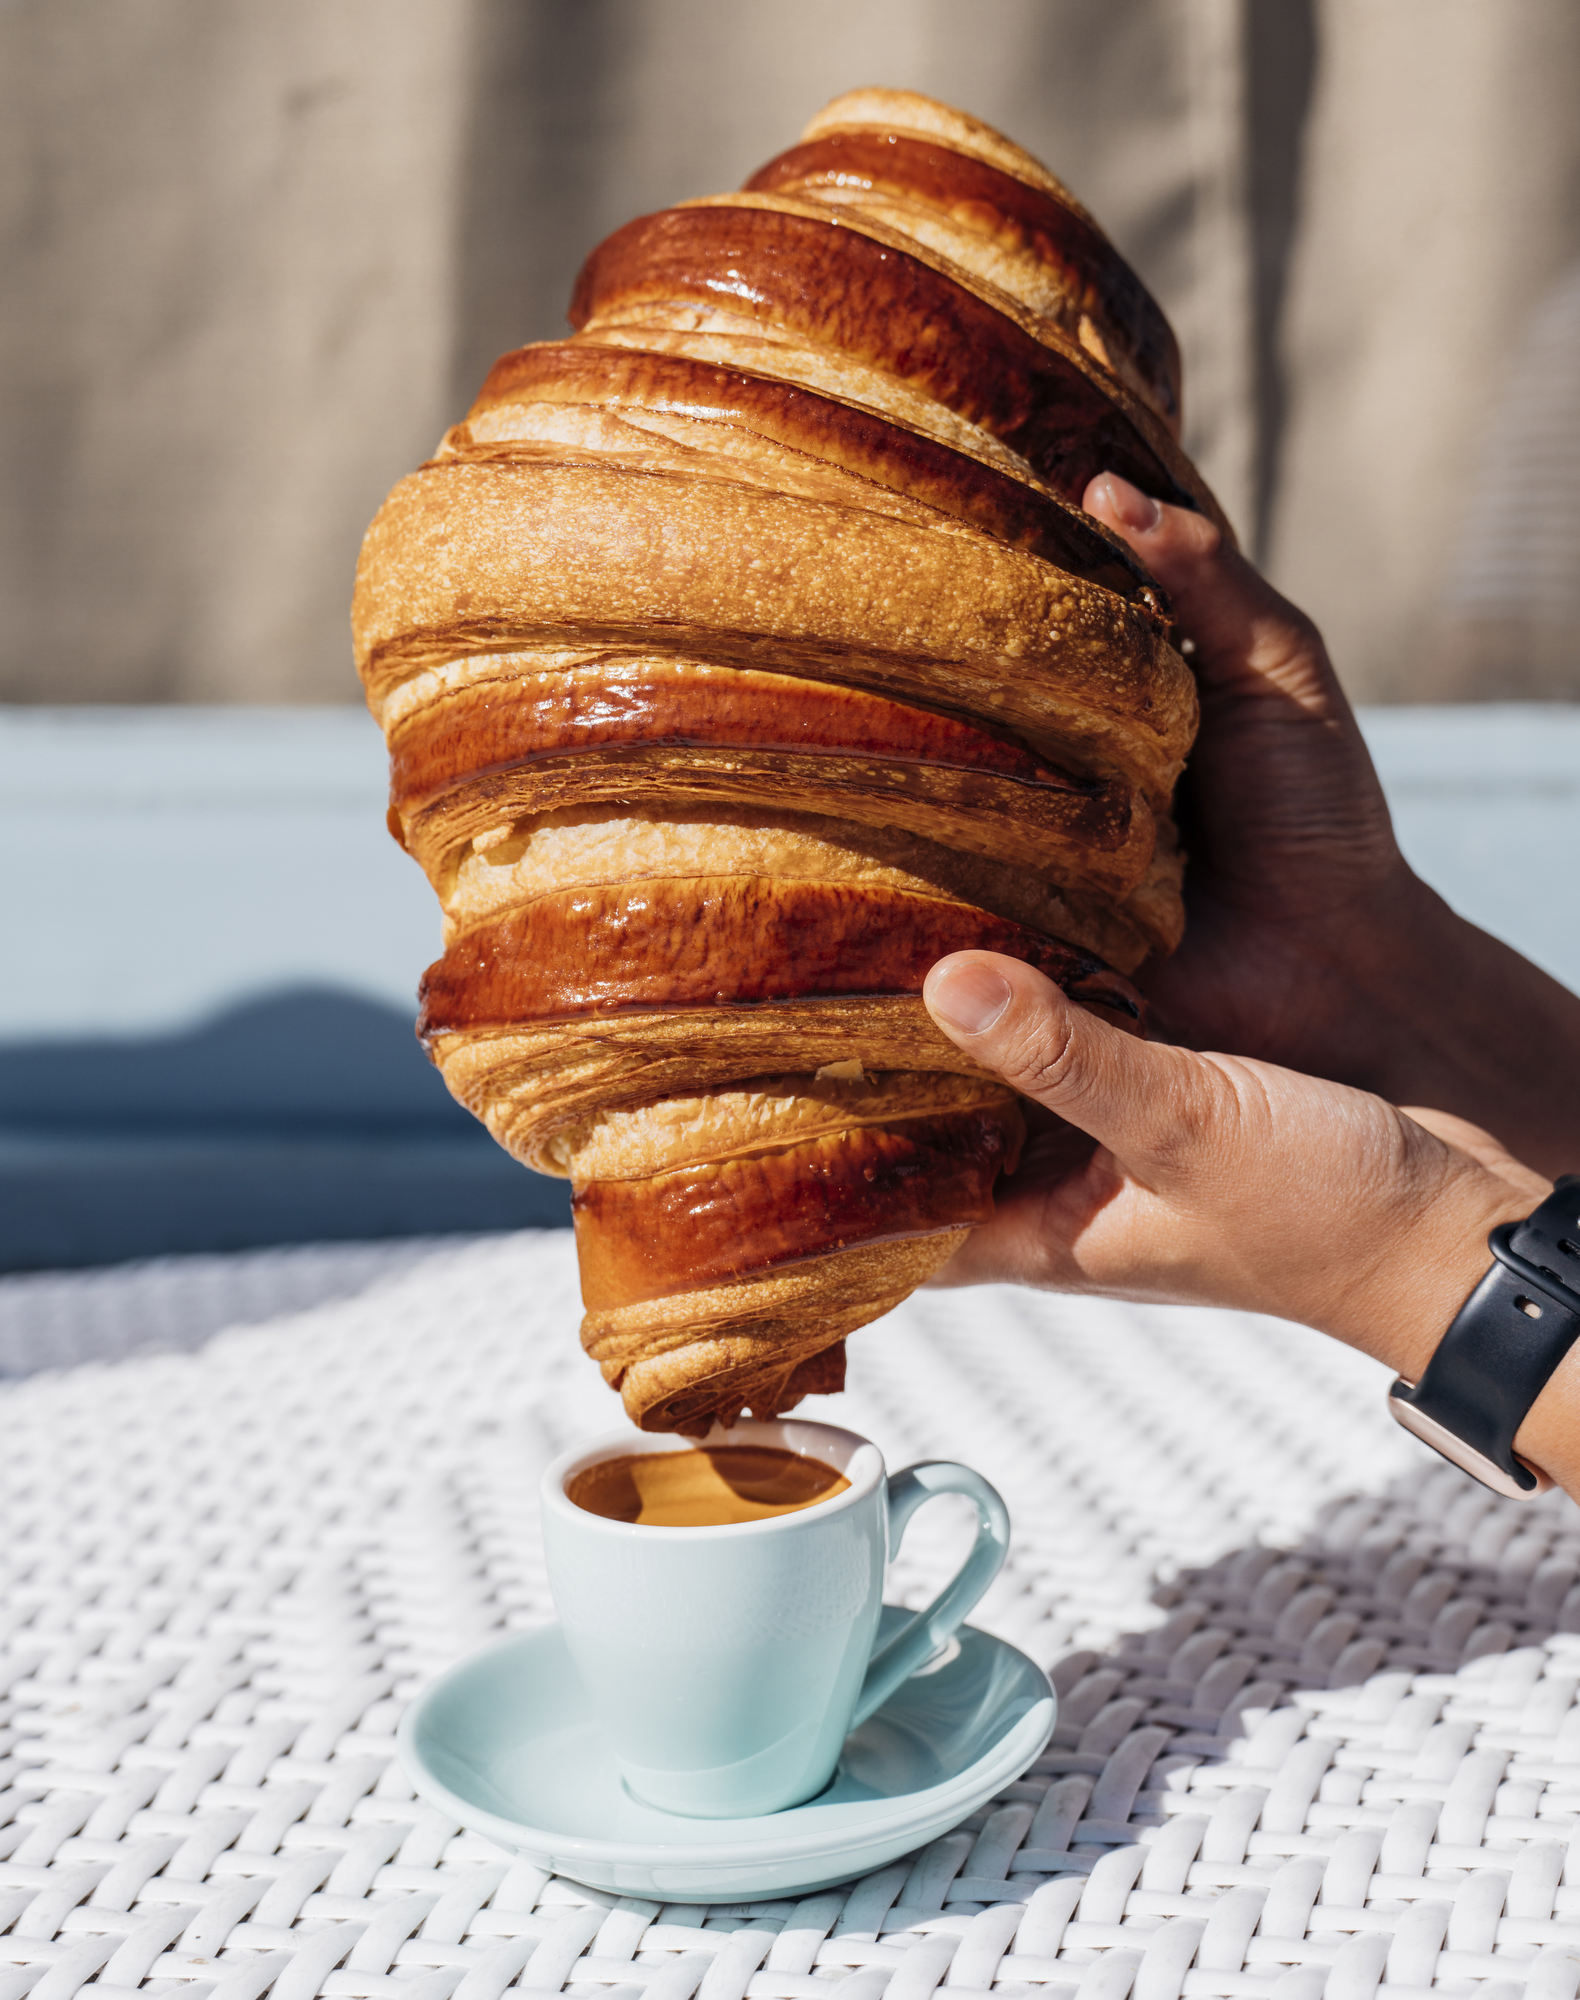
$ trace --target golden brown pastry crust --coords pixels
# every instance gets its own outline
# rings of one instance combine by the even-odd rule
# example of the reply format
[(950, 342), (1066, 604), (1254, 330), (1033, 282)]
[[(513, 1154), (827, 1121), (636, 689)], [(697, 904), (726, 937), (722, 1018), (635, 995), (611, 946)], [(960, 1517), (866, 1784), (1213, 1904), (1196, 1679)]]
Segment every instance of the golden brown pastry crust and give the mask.
[(835, 132), (856, 130), (884, 134), (907, 134), (938, 142), (967, 157), (988, 163), (1029, 186), (1043, 190), (1096, 229), (1098, 225), (1071, 190), (1038, 159), (991, 126), (958, 108), (915, 92), (865, 86), (838, 95), (811, 118), (801, 131), (801, 142), (810, 142)]
[(514, 458), (437, 461), (398, 484), (369, 529), (360, 560), (353, 628), (360, 670), (375, 705), (411, 673), (475, 653), (532, 647), (660, 650), (861, 687), (1006, 725), (1038, 740), (1062, 742), (1087, 769), (1121, 774), (1164, 806), (1196, 726), (1194, 679), (1150, 617), (1119, 597), (981, 535), (916, 528), (891, 519), (711, 478)]
[(728, 298), (728, 311), (745, 331), (771, 328), (850, 357), (923, 392), (1008, 445), (1055, 492), (1077, 503), (1088, 479), (1106, 466), (1164, 500), (1201, 509), (1229, 532), (1215, 499), (1158, 416), (1056, 324), (1029, 313), (1007, 294), (915, 241), (866, 217), (846, 218), (786, 196), (729, 194), (637, 219), (599, 245), (583, 268), (571, 306), (572, 325), (584, 333), (685, 305), (706, 313)]
[(831, 1237), (836, 1247), (901, 1240), (991, 1219), (991, 1186), (1001, 1168), (1013, 1166), (1023, 1128), (1012, 1098), (1004, 1091), (1001, 1102), (965, 1110), (854, 1125), (780, 1146), (679, 1165), (642, 1179), (579, 1179), (574, 1196), (585, 1304), (594, 1312), (628, 1306), (791, 1265), (828, 1253)]
[(1023, 305), (1068, 322), (1079, 343), (1145, 397), (1177, 438), (1182, 410), (1178, 345), (1162, 311), (1075, 196), (1042, 163), (984, 123), (913, 93), (864, 88), (836, 99), (806, 125), (800, 143), (751, 178), (749, 189), (797, 188), (819, 199), (895, 214), (905, 229), (927, 242), (928, 231), (948, 227), (957, 258), (1020, 295)]
[[(1117, 967), (1118, 919), (1130, 913), (1134, 898), (1107, 912), (1096, 897), (1077, 898), (1028, 872), (892, 828), (832, 818), (761, 810), (698, 819), (688, 814), (669, 816), (651, 810), (622, 816), (595, 811), (548, 815), (500, 827), (476, 840), (433, 878), (445, 916), (445, 945), (539, 899), (602, 889), (627, 889), (668, 882), (682, 895), (708, 897), (707, 885), (729, 878), (741, 886), (762, 879), (856, 892), (887, 891), (943, 900), (1079, 945)], [(1076, 935), (1087, 928), (1108, 933), (1106, 946)], [(1144, 944), (1127, 947), (1144, 957)]]
[(920, 1071), (867, 1076), (856, 1063), (835, 1064), (812, 1076), (797, 1073), (756, 1078), (693, 1097), (673, 1096), (634, 1110), (603, 1110), (567, 1138), (567, 1148), (582, 1178), (604, 1182), (643, 1180), (698, 1163), (749, 1158), (868, 1127), (1012, 1105), (1012, 1095), (1000, 1084), (982, 1077)]
[(803, 1395), (843, 1386), (842, 1354), (834, 1381), (820, 1382), (812, 1367), (853, 1331), (891, 1310), (946, 1262), (970, 1232), (961, 1228), (840, 1250), (791, 1265), (781, 1271), (618, 1308), (589, 1311), (583, 1323), (583, 1345), (612, 1386), (619, 1386), (628, 1416), (642, 1429), (704, 1435), (716, 1420), (732, 1420), (740, 1411), (769, 1412), (791, 1408)]
[[(797, 452), (870, 482), (865, 505), (891, 505), (898, 495), (945, 513), (1126, 597), (1167, 610), (1156, 585), (1125, 544), (1078, 508), (992, 462), (887, 416), (765, 373), (681, 354), (556, 341), (514, 350), (494, 365), (463, 428), (469, 441), (498, 437), (500, 416), (538, 405), (581, 405), (625, 413), (648, 426), (667, 416), (736, 430), (752, 450), (769, 443)], [(704, 441), (716, 451), (722, 444), (717, 427)]]
[[(894, 993), (758, 1004), (750, 1007), (654, 1008), (457, 1032), (430, 1031), (426, 1042), (452, 1093), (484, 1122), (498, 1142), (525, 1164), (547, 1174), (570, 1175), (574, 1164), (567, 1139), (601, 1109), (643, 1106), (668, 1096), (692, 1096), (795, 1064), (809, 1077), (828, 1065), (854, 1063), (870, 1076), (921, 1068), (978, 1078), (988, 1074), (935, 1027), (918, 994)], [(1126, 1017), (1109, 1008), (1102, 1016), (1123, 1027)]]
[(723, 812), (755, 806), (783, 815), (787, 798), (805, 810), (907, 831), (1120, 899), (1141, 881), (1155, 841), (1154, 817), (1130, 786), (1057, 767), (1015, 738), (948, 715), (833, 684), (683, 660), (600, 658), (531, 671), (518, 654), (472, 678), (450, 677), (390, 724), (391, 799), (405, 842), (440, 888), (455, 852), (508, 822), (611, 806), (640, 789), (650, 812), (685, 812), (705, 800)]

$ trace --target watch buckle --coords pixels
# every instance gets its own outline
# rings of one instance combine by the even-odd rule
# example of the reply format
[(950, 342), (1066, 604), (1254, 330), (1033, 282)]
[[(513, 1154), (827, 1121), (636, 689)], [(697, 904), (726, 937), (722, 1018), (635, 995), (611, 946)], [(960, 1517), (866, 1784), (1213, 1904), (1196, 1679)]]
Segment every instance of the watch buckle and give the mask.
[(1536, 1481), (1531, 1488), (1522, 1487), (1503, 1469), (1400, 1395), (1397, 1390), (1412, 1391), (1416, 1385), (1400, 1380), (1386, 1398), (1390, 1414), (1406, 1430), (1462, 1470), (1501, 1496), (1518, 1501), (1532, 1501), (1551, 1488), (1554, 1482), (1538, 1468), (1519, 1458), (1518, 1462)]

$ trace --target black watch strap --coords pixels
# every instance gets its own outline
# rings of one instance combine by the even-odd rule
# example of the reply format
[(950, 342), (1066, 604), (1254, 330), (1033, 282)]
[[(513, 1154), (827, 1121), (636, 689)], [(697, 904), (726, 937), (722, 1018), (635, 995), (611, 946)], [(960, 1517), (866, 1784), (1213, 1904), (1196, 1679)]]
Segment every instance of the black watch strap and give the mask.
[(1509, 1498), (1531, 1498), (1550, 1487), (1551, 1480), (1516, 1457), (1512, 1444), (1523, 1420), (1546, 1383), (1580, 1335), (1580, 1177), (1567, 1174), (1527, 1220), (1494, 1230), (1488, 1240), (1495, 1262), (1459, 1310), (1417, 1384), (1395, 1380), (1387, 1402), (1399, 1423), (1480, 1481)]

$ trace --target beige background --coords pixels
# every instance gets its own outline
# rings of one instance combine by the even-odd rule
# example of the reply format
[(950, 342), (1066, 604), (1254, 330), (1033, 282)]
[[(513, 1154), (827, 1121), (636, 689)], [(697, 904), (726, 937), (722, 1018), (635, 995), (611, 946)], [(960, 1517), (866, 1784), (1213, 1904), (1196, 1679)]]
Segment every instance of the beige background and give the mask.
[(1074, 183), (1164, 301), (1186, 346), (1189, 443), (1274, 574), (1324, 620), (1352, 690), (1370, 700), (1579, 694), (1580, 352), (1580, 11), (1568, 0), (852, 0), (14, 0), (0, 12), (0, 342), (1, 699), (24, 702), (335, 701), (354, 698), (344, 616), (358, 536), (383, 492), (460, 411), (496, 351), (556, 331), (580, 256), (632, 213), (739, 182), (839, 88), (879, 80), (940, 93), (1003, 126)]

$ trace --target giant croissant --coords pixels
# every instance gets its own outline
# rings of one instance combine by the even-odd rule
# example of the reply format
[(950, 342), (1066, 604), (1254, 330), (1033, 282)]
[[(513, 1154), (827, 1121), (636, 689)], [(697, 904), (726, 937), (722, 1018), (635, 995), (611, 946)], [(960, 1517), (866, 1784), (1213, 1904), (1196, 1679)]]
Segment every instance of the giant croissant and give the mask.
[(867, 89), (837, 99), (741, 191), (634, 220), (592, 252), (573, 294), (573, 337), (506, 354), (432, 460), (396, 487), (367, 534), (353, 612), (359, 668), (392, 753), (391, 829), (424, 868), (444, 907), (446, 950), (424, 979), (421, 1032), (450, 1089), (519, 1161), (572, 1180), (588, 1349), (643, 1429), (700, 1432), (842, 1385), (845, 1336), (905, 1298), (991, 1213), (994, 1178), (1015, 1165), (1023, 1131), (1015, 1097), (933, 1028), (918, 994), (941, 954), (981, 946), (1032, 962), (1102, 1018), (1139, 1032), (1143, 1008), (1126, 975), (1180, 937), (1180, 862), (1166, 813), (1197, 719), (1192, 675), (1170, 643), (1167, 604), (1130, 551), (1079, 507), (1087, 481), (1103, 468), (1227, 525), (1180, 447), (1178, 350), (1161, 312), (1085, 211), (1039, 163), (989, 128), (926, 97)]

